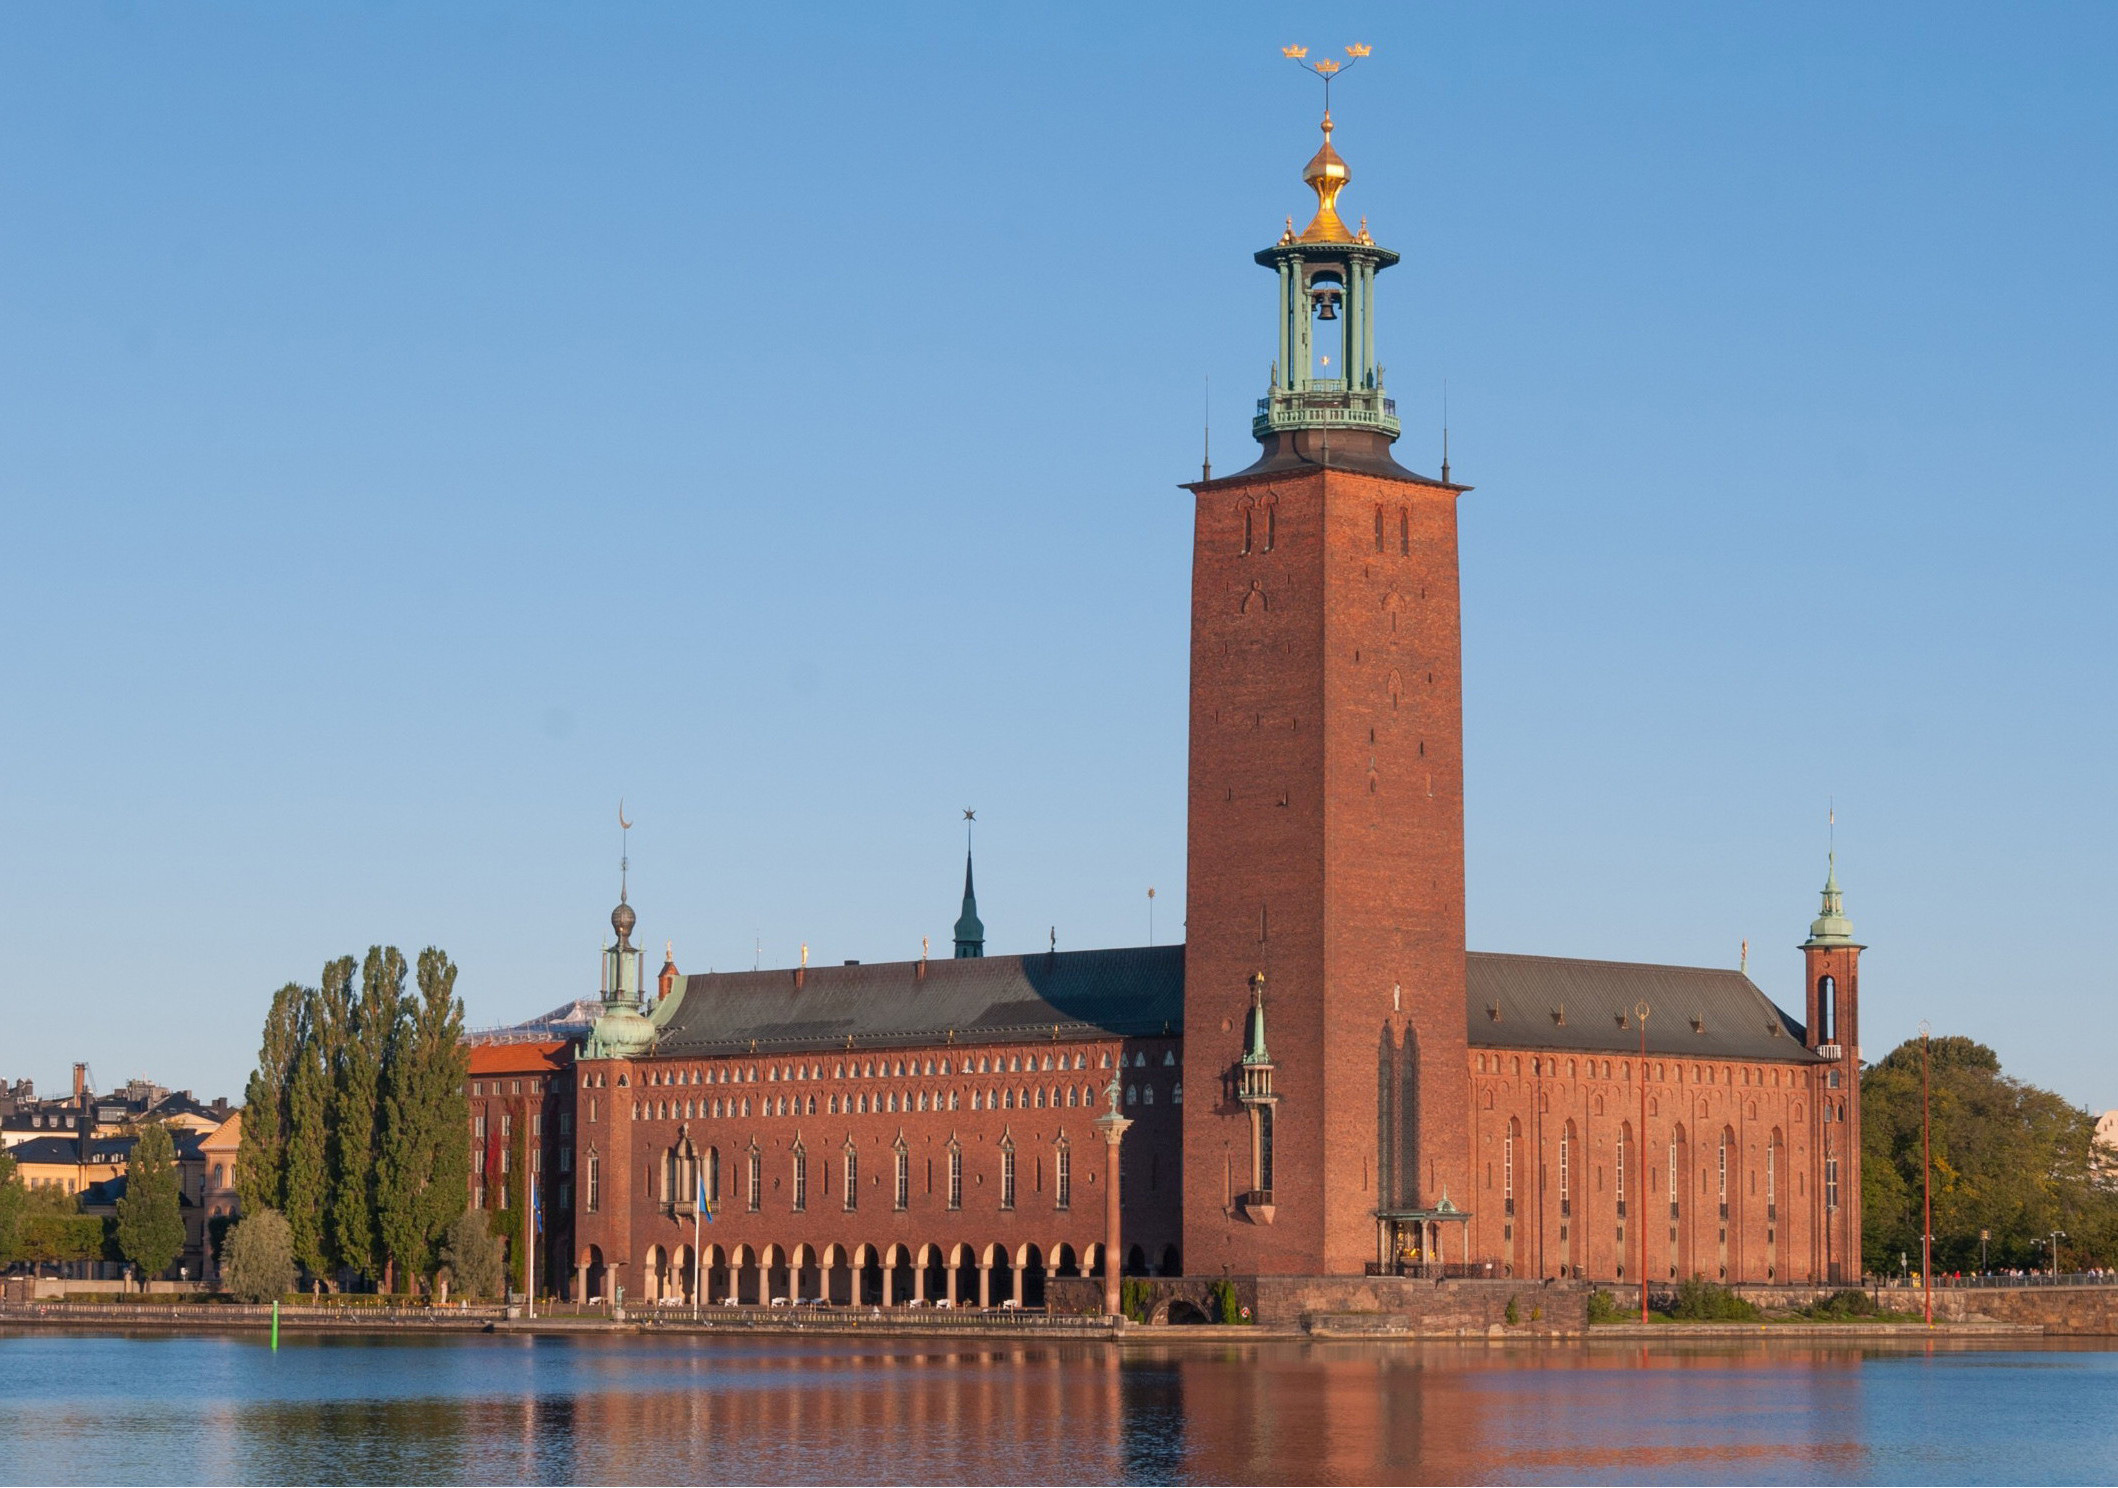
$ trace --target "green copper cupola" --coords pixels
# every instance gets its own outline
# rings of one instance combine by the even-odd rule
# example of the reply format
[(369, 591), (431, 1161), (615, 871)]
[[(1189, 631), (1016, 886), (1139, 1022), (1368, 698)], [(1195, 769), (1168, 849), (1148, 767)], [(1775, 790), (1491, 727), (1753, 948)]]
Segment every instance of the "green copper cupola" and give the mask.
[(593, 1024), (582, 1056), (588, 1058), (627, 1058), (650, 1051), (656, 1038), (656, 1028), (642, 1012), (642, 953), (629, 939), (637, 923), (636, 913), (629, 904), (626, 879), (629, 862), (621, 856), (621, 899), (609, 918), (616, 941), (603, 949), (599, 1015)]
[(1363, 218), (1359, 230), (1349, 230), (1338, 215), (1337, 200), (1351, 173), (1332, 145), (1333, 122), (1327, 109), (1322, 123), (1323, 143), (1305, 169), (1303, 178), (1317, 194), (1317, 209), (1310, 223), (1298, 235), (1290, 218), (1279, 242), (1255, 255), (1255, 261), (1277, 275), (1277, 351), (1268, 395), (1259, 400), (1252, 431), (1262, 444), (1297, 431), (1345, 431), (1394, 441), (1401, 431), (1393, 400), (1386, 396), (1376, 342), (1376, 279), (1380, 271), (1399, 262), (1399, 255), (1374, 243)]
[(1809, 939), (1804, 943), (1804, 947), (1847, 946), (1853, 944), (1853, 927), (1844, 912), (1842, 893), (1836, 879), (1834, 850), (1827, 859), (1827, 881), (1822, 891), (1820, 915), (1812, 923)]

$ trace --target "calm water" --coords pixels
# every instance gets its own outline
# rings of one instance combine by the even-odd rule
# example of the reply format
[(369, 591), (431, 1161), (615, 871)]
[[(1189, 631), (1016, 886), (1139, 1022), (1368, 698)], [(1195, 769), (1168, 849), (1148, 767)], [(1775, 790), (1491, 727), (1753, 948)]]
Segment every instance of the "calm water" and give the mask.
[(365, 1482), (1472, 1482), (2107, 1483), (2118, 1479), (2118, 1351), (2057, 1346), (2019, 1350), (1783, 1345), (1648, 1352), (1616, 1345), (1503, 1351), (1450, 1345), (1245, 1345), (1114, 1350), (1088, 1346), (457, 1337), (415, 1340), (293, 1339), (275, 1357), (257, 1340), (0, 1332), (0, 1483)]

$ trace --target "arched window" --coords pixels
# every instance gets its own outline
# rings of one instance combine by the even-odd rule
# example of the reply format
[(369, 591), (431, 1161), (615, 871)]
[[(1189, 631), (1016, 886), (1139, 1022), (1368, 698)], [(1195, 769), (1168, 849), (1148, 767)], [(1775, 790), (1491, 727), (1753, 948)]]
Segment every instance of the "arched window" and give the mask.
[(960, 1210), (962, 1206), (962, 1152), (952, 1139), (948, 1153), (948, 1176), (947, 1201), (949, 1210)]
[(909, 1208), (910, 1181), (909, 1152), (901, 1140), (896, 1146), (894, 1152), (894, 1207), (898, 1212)]
[(1070, 1147), (1062, 1140), (1056, 1149), (1055, 1162), (1055, 1208), (1062, 1211), (1069, 1210), (1071, 1205), (1071, 1176)]
[(1253, 502), (1246, 497), (1240, 504), (1242, 519), (1242, 539), (1241, 554), (1248, 555), (1253, 551), (1254, 537), (1254, 519), (1255, 515)]
[(806, 1211), (808, 1191), (808, 1172), (805, 1149), (798, 1143), (792, 1153), (792, 1180), (793, 1188), (792, 1209), (796, 1212)]
[(762, 1193), (762, 1156), (760, 1151), (754, 1147), (748, 1153), (747, 1192), (747, 1209), (751, 1212), (757, 1212), (761, 1209)]
[(1730, 1133), (1724, 1129), (1717, 1151), (1717, 1199), (1719, 1219), (1725, 1223), (1728, 1217), (1728, 1190), (1730, 1149), (1732, 1138)]
[(1817, 1042), (1823, 1045), (1837, 1042), (1837, 1003), (1835, 977), (1826, 975), (1819, 978), (1817, 985), (1817, 1018), (1819, 1023)]
[(1627, 1149), (1631, 1141), (1631, 1123), (1623, 1123), (1621, 1127), (1614, 1153), (1614, 1179), (1616, 1214), (1622, 1220), (1626, 1213), (1626, 1183)]
[(1559, 1185), (1560, 1213), (1563, 1218), (1571, 1216), (1570, 1180), (1571, 1158), (1574, 1135), (1574, 1123), (1569, 1119), (1562, 1129), (1559, 1146)]
[(1016, 1201), (1016, 1152), (1010, 1140), (1002, 1145), (1002, 1175), (1000, 1208), (1004, 1210), (1014, 1210)]
[(856, 1150), (849, 1143), (843, 1155), (843, 1206), (845, 1210), (850, 1211), (857, 1209), (858, 1184), (858, 1158)]
[(1504, 1214), (1511, 1218), (1515, 1213), (1515, 1150), (1520, 1127), (1519, 1120), (1511, 1119), (1504, 1137), (1503, 1164), (1503, 1186)]
[(600, 1157), (597, 1151), (591, 1147), (586, 1159), (584, 1188), (585, 1208), (590, 1212), (597, 1212), (600, 1207)]
[(1374, 506), (1374, 549), (1379, 554), (1385, 552), (1385, 507), (1379, 503)]

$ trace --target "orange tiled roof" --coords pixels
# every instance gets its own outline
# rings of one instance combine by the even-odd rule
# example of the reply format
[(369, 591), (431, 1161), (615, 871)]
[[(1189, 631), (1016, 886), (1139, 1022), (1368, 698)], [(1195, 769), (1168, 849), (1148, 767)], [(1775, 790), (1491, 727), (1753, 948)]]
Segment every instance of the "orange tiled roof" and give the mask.
[(487, 1077), (497, 1075), (550, 1073), (564, 1068), (568, 1061), (562, 1057), (570, 1047), (567, 1041), (550, 1041), (472, 1045), (470, 1049), (470, 1074), (475, 1077)]

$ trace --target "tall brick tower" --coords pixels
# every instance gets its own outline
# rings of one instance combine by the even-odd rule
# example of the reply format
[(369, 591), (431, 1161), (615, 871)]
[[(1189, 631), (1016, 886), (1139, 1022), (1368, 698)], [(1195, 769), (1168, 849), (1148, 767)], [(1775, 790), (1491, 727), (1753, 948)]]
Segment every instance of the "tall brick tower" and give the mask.
[(1865, 947), (1856, 943), (1836, 878), (1834, 851), (1829, 861), (1819, 917), (1813, 920), (1809, 937), (1803, 944), (1807, 993), (1806, 1043), (1827, 1062), (1820, 1071), (1811, 1122), (1813, 1139), (1821, 1156), (1822, 1192), (1811, 1196), (1816, 1218), (1811, 1231), (1818, 1237), (1815, 1274), (1833, 1282), (1856, 1280), (1862, 1275), (1859, 1093), (1860, 1061), (1858, 1039), (1859, 957)]
[(1390, 452), (1400, 430), (1376, 354), (1376, 276), (1400, 257), (1342, 223), (1335, 206), (1348, 177), (1326, 109), (1322, 144), (1303, 174), (1318, 197), (1313, 220), (1254, 257), (1278, 277), (1277, 359), (1252, 427), (1262, 455), (1245, 471), (1197, 483), (1192, 611), (1184, 1137), (1184, 1265), (1189, 1274), (1356, 1274), (1426, 1226), (1457, 1259), (1459, 1209), (1469, 1200), (1457, 497), (1465, 488), (1403, 469)]

